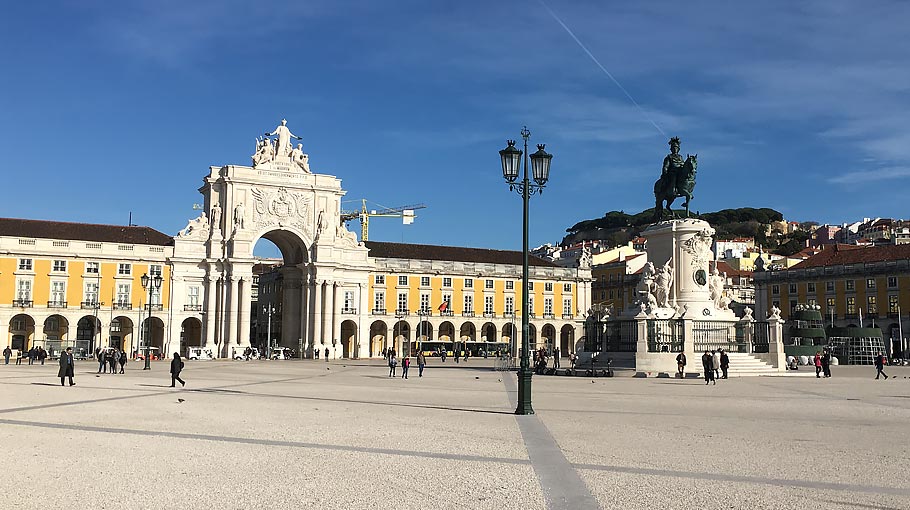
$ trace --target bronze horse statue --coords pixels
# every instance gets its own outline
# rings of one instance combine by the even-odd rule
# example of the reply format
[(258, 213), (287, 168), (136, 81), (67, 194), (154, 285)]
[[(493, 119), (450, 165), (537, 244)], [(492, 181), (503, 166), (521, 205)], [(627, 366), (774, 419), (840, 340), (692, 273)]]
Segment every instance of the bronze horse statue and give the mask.
[(663, 175), (655, 182), (654, 191), (656, 202), (654, 212), (655, 222), (663, 219), (665, 215), (675, 217), (670, 206), (676, 198), (682, 197), (686, 199), (684, 203), (687, 218), (689, 214), (689, 204), (693, 197), (692, 193), (695, 185), (695, 176), (697, 168), (697, 154), (693, 155), (688, 155), (681, 169), (675, 173), (668, 172)]

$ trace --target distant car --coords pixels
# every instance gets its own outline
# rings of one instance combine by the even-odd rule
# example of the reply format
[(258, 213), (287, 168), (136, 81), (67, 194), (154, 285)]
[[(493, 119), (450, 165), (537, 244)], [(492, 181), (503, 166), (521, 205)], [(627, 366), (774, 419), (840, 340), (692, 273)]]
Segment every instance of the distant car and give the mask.
[(191, 360), (214, 360), (214, 355), (210, 349), (206, 349), (201, 347), (189, 347), (187, 351), (187, 358)]
[(293, 353), (291, 349), (286, 347), (279, 347), (271, 349), (270, 359), (281, 360), (287, 360), (292, 359)]
[[(151, 360), (158, 360), (162, 359), (161, 356), (160, 349), (156, 347), (149, 347), (148, 349), (149, 355)], [(137, 353), (135, 357), (136, 360), (144, 360), (145, 358), (146, 348), (141, 348)]]

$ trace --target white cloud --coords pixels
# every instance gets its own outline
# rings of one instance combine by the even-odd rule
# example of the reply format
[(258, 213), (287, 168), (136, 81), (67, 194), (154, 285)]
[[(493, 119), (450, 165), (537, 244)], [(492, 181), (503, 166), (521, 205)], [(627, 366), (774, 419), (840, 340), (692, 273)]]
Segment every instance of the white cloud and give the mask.
[(889, 167), (869, 170), (854, 171), (832, 177), (827, 181), (837, 184), (855, 184), (873, 181), (905, 178), (910, 176), (910, 167)]

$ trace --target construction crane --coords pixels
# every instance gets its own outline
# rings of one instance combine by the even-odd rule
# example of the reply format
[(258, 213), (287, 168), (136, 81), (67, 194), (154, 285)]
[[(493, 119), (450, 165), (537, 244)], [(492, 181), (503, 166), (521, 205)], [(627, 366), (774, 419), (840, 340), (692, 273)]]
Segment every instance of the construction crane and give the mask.
[(368, 240), (369, 224), (370, 217), (400, 217), (405, 225), (413, 223), (415, 217), (414, 210), (426, 208), (426, 204), (414, 204), (405, 206), (375, 210), (367, 210), (366, 199), (362, 199), (362, 210), (342, 210), (340, 216), (342, 222), (345, 223), (355, 219), (359, 219), (361, 226), (361, 240), (364, 241)]

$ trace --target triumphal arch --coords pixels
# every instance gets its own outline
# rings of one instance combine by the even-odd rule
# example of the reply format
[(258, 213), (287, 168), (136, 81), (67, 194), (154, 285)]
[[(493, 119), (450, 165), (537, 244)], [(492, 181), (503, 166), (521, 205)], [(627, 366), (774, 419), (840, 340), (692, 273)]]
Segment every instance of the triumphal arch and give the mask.
[[(200, 289), (199, 306), (204, 319), (200, 345), (223, 357), (249, 345), (254, 256), (253, 249), (259, 238), (269, 239), (280, 249), (284, 262), (281, 272), (282, 280), (281, 345), (301, 347), (308, 357), (315, 346), (338, 336), (332, 311), (337, 309), (336, 302), (346, 290), (356, 290), (361, 311), (367, 308), (365, 287), (372, 265), (367, 250), (340, 221), (341, 199), (345, 193), (337, 176), (311, 172), (308, 156), (283, 119), (278, 127), (258, 138), (250, 166), (231, 165), (211, 167), (199, 190), (204, 198), (204, 212), (194, 219), (175, 237), (173, 265), (175, 285), (175, 299), (191, 299), (191, 286)], [(366, 324), (361, 317), (357, 329), (362, 332)]]

